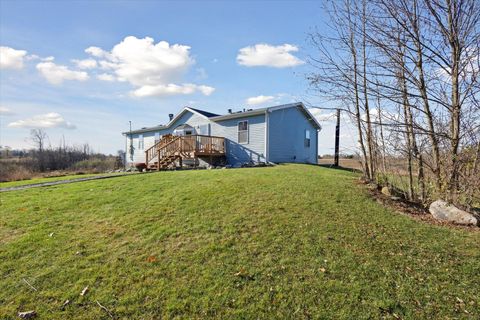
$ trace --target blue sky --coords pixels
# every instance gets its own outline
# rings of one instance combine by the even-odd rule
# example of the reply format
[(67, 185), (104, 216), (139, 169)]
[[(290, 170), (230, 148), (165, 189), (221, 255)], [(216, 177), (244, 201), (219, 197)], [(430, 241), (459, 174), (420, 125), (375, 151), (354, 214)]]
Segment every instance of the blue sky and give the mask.
[[(0, 1), (0, 44), (2, 48), (2, 67), (0, 74), (1, 139), (0, 144), (18, 148), (31, 146), (27, 140), (31, 127), (44, 127), (53, 145), (57, 145), (63, 135), (70, 144), (89, 143), (97, 152), (114, 153), (125, 145), (120, 132), (127, 130), (129, 119), (135, 128), (167, 123), (169, 113), (176, 113), (185, 105), (223, 114), (229, 108), (236, 109), (253, 108), (312, 99), (307, 93), (308, 86), (304, 75), (310, 70), (306, 61), (310, 50), (306, 36), (314, 27), (325, 28), (325, 17), (318, 1), (213, 2), (193, 1), (160, 2), (154, 1), (40, 1)], [(333, 126), (329, 121), (323, 121), (324, 129), (320, 134), (320, 153), (331, 153), (333, 146)], [(347, 130), (344, 134), (346, 144), (353, 144), (352, 139)], [(322, 120), (328, 118), (329, 111), (316, 112)]]

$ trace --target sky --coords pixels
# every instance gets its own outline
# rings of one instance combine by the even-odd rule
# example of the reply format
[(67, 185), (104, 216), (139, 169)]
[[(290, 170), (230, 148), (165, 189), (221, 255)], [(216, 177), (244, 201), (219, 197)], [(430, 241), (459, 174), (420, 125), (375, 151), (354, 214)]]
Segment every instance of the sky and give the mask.
[[(178, 113), (185, 105), (224, 115), (228, 109), (258, 108), (300, 101), (317, 104), (309, 93), (305, 75), (310, 72), (308, 57), (315, 53), (308, 42), (308, 33), (317, 28), (326, 29), (326, 18), (319, 1), (171, 1), (18, 1), (1, 0), (0, 6), (0, 145), (15, 148), (30, 148), (29, 133), (32, 128), (44, 128), (53, 147), (58, 145), (63, 138), (71, 145), (89, 143), (95, 151), (113, 154), (125, 147), (121, 132), (127, 131), (131, 120), (133, 129), (168, 123), (168, 113)], [(333, 111), (314, 109), (313, 111), (324, 128), (319, 134), (319, 154), (333, 153), (334, 143)], [(351, 153), (355, 144), (351, 128), (344, 126), (341, 135), (342, 152)], [(318, 102), (321, 107), (335, 107), (334, 102), (328, 105)]]

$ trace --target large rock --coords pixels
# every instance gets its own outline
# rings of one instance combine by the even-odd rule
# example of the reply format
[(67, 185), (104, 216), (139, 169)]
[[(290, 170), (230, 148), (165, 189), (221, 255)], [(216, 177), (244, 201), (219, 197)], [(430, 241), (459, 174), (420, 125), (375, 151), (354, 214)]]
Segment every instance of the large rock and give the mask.
[(480, 225), (480, 219), (476, 215), (469, 213), (454, 206), (442, 200), (437, 200), (430, 205), (429, 210), (433, 217), (438, 220), (452, 222), (457, 224), (468, 225)]

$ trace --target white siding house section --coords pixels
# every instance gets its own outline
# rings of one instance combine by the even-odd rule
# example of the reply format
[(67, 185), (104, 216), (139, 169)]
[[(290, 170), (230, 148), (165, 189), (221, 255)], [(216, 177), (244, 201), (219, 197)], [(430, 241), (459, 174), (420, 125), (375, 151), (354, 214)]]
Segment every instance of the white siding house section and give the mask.
[[(234, 165), (252, 161), (255, 162), (265, 162), (265, 114), (260, 115), (240, 117), (211, 123), (211, 135), (215, 136), (226, 137), (227, 161), (230, 165)], [(238, 143), (238, 122), (248, 120), (248, 142), (244, 144)]]
[[(312, 122), (308, 120), (303, 111), (298, 107), (292, 107), (272, 111), (268, 114), (269, 130), (268, 136), (269, 140), (268, 145), (268, 160), (272, 162), (289, 162), (312, 163), (317, 163), (317, 156), (318, 134), (317, 128)], [(305, 137), (308, 129), (310, 136), (310, 146), (305, 146)]]
[[(145, 132), (141, 134), (133, 134), (133, 150), (134, 148), (133, 160), (130, 154), (127, 149), (127, 162), (132, 162), (136, 163), (141, 162), (145, 162), (145, 151), (154, 144), (155, 138), (155, 132)], [(139, 139), (140, 135), (143, 135), (144, 144), (144, 148), (143, 149), (139, 148)], [(130, 148), (130, 139), (127, 139), (128, 148)]]
[[(152, 147), (155, 143), (155, 134), (162, 136), (166, 134), (171, 134), (175, 128), (179, 125), (184, 124), (188, 124), (196, 129), (198, 134), (198, 130), (209, 123), (209, 120), (197, 114), (193, 113), (189, 111), (187, 111), (167, 128), (162, 130), (151, 131), (140, 133), (136, 133), (132, 134), (133, 139), (133, 143), (134, 153), (132, 158), (130, 154), (128, 149), (127, 152), (127, 163), (144, 163), (146, 159), (145, 156), (145, 152), (148, 148)], [(138, 149), (139, 143), (139, 137), (142, 133), (144, 141), (144, 149)], [(130, 148), (130, 142), (127, 138), (127, 148)]]

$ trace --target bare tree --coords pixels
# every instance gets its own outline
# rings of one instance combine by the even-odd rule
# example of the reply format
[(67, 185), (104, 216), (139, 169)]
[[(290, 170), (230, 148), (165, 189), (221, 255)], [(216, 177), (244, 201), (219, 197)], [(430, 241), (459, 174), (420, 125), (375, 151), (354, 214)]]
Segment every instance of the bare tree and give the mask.
[[(404, 191), (407, 198), (424, 202), (433, 197), (443, 197), (454, 202), (463, 202), (468, 206), (478, 194), (470, 185), (477, 185), (480, 180), (479, 170), (480, 112), (479, 98), (480, 94), (479, 74), (480, 70), (480, 0), (377, 0), (356, 2), (344, 0), (328, 2), (327, 7), (329, 13), (331, 32), (315, 32), (310, 37), (317, 52), (309, 59), (313, 70), (308, 79), (316, 94), (330, 101), (334, 100), (343, 102), (342, 108), (352, 116), (358, 132), (360, 153), (363, 159), (364, 175), (370, 181), (390, 181), (408, 180)], [(378, 179), (379, 162), (382, 167), (383, 179)], [(371, 116), (375, 100), (377, 112)]]
[(47, 133), (42, 129), (32, 129), (30, 132), (30, 139), (33, 143), (38, 151), (37, 152), (37, 158), (38, 164), (40, 171), (44, 171), (45, 169), (45, 158), (44, 154), (46, 141), (47, 141), (48, 137)]

